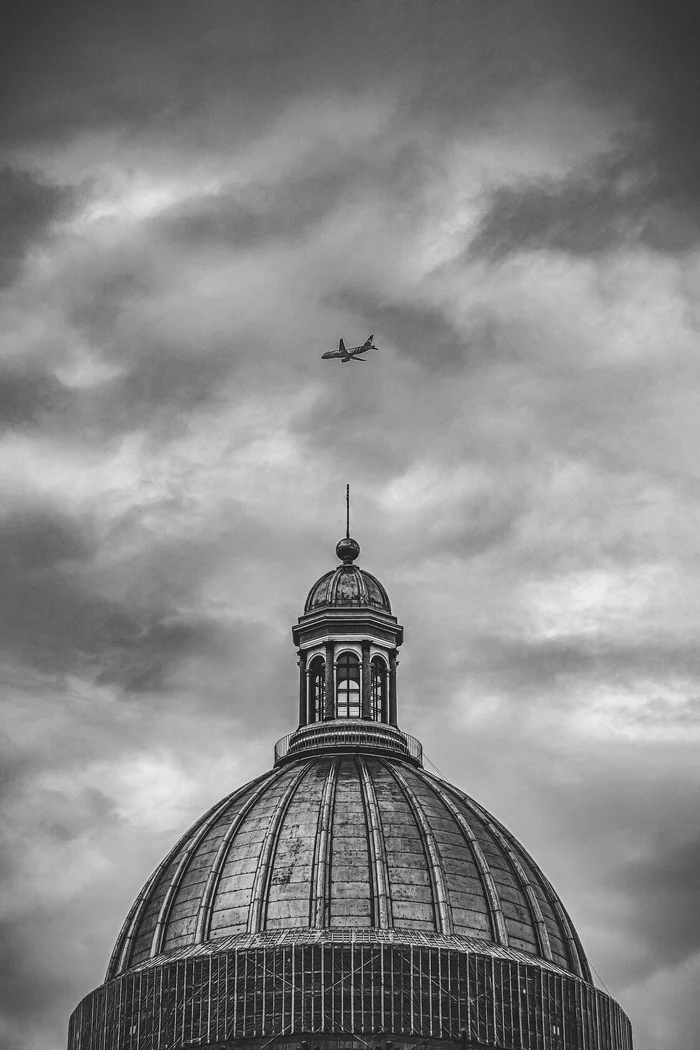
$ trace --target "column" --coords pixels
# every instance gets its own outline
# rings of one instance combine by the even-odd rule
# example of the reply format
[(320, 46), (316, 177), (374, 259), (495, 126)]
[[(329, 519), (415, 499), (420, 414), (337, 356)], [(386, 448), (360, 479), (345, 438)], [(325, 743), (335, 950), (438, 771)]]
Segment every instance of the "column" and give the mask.
[(389, 652), (390, 667), (389, 668), (389, 723), (393, 726), (397, 726), (397, 697), (396, 682), (397, 660), (397, 652), (395, 648)]
[(299, 660), (298, 659), (299, 668), (299, 727), (305, 726), (308, 721), (307, 686), (307, 651), (301, 648), (298, 652)]
[(371, 701), (371, 673), (370, 650), (370, 640), (363, 640), (361, 644), (362, 650), (361, 691), (361, 710), (362, 718), (368, 720), (372, 718)]
[(334, 642), (328, 641), (325, 647), (325, 706), (324, 719), (329, 720), (335, 718), (335, 685), (334, 662)]

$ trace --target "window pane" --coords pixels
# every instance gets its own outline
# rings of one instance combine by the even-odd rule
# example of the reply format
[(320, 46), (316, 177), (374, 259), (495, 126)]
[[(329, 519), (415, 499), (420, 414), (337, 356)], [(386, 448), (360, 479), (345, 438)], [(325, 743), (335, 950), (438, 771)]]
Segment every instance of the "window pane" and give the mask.
[(337, 678), (337, 699), (336, 718), (359, 718), (361, 713), (360, 696), (360, 667), (357, 654), (346, 652), (339, 657), (336, 670)]
[(309, 677), (309, 720), (313, 722), (322, 720), (325, 697), (325, 662), (322, 657), (316, 657), (311, 663)]
[(386, 721), (386, 666), (379, 656), (372, 659), (371, 670), (371, 715), (374, 720), (379, 721)]

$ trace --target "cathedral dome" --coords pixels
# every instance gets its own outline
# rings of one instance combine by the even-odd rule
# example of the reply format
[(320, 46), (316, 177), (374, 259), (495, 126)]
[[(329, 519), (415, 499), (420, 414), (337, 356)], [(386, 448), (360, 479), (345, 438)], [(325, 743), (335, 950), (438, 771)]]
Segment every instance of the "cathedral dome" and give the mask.
[(342, 563), (315, 583), (292, 633), (298, 668), (298, 728), (276, 744), (273, 768), (216, 803), (173, 847), (138, 896), (116, 941), (105, 983), (81, 1000), (70, 1021), (69, 1050), (294, 1050), (313, 1046), (315, 1050), (466, 1050), (631, 1050), (630, 1024), (617, 1004), (594, 986), (582, 945), (556, 892), (519, 842), (475, 800), (423, 768), (421, 743), (398, 728), (397, 671), (403, 632), (380, 582), (353, 564), (360, 552), (348, 531), (335, 550)]
[(167, 960), (267, 942), (350, 939), (361, 933), (364, 941), (435, 944), (496, 953), (503, 958), (544, 963), (590, 981), (589, 967), (577, 936), (558, 896), (523, 847), (482, 807), (460, 791), (422, 769), (418, 759), (398, 754), (406, 735), (387, 728), (396, 738), (394, 754), (389, 743), (342, 746), (350, 726), (325, 722), (326, 737), (319, 755), (308, 742), (281, 760), (272, 771), (224, 799), (195, 824), (156, 871), (139, 898), (117, 942), (108, 977), (133, 969), (159, 965)]
[(350, 537), (346, 537), (337, 544), (336, 551), (343, 564), (328, 572), (315, 583), (307, 596), (304, 611), (308, 613), (318, 609), (329, 607), (373, 607), (390, 614), (391, 606), (386, 590), (374, 576), (351, 563), (359, 556), (360, 550), (359, 544)]

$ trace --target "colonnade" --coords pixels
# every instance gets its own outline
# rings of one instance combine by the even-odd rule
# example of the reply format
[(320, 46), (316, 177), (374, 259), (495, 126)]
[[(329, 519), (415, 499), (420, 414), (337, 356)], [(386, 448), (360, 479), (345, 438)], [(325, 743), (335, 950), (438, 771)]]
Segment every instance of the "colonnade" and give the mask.
[[(361, 644), (361, 657), (344, 643), (329, 639), (325, 644), (323, 655), (317, 652), (309, 662), (307, 649), (298, 649), (299, 675), (299, 727), (304, 726), (314, 721), (329, 720), (349, 715), (339, 712), (339, 695), (338, 661), (342, 655), (351, 654), (358, 660), (359, 672), (359, 717), (368, 720), (377, 720), (397, 727), (397, 703), (396, 676), (398, 660), (396, 648), (387, 650), (388, 664), (383, 655), (371, 656), (371, 641), (363, 640)], [(373, 660), (381, 662), (382, 685), (378, 686), (373, 680)], [(317, 676), (321, 660), (323, 668), (323, 688), (319, 690)], [(376, 705), (372, 687), (381, 690), (381, 703)]]

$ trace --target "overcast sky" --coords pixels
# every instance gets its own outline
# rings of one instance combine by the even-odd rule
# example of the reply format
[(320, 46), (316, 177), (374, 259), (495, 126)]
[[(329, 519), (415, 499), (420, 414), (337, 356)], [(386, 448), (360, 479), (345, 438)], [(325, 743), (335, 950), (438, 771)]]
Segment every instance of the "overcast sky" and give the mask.
[[(344, 530), (344, 484), (352, 483), (352, 532), (362, 545), (361, 565), (380, 577), (406, 630), (399, 679), (400, 719), (446, 776), (493, 811), (533, 853), (568, 905), (595, 970), (633, 1020), (636, 1050), (690, 1050), (700, 1026), (700, 705), (700, 112), (699, 16), (673, 0), (442, 0), (77, 2), (16, 3), (14, 21), (3, 23), (0, 124), (0, 627), (3, 691), (2, 1045), (17, 1050), (62, 1049), (70, 1010), (101, 978), (124, 915), (145, 879), (179, 834), (213, 802), (271, 765), (273, 741), (294, 727), (298, 673), (290, 633), (311, 583), (335, 564), (334, 545)], [(373, 332), (381, 351), (359, 370), (319, 359), (341, 336), (355, 344)]]

